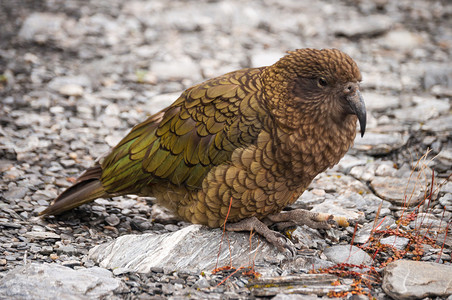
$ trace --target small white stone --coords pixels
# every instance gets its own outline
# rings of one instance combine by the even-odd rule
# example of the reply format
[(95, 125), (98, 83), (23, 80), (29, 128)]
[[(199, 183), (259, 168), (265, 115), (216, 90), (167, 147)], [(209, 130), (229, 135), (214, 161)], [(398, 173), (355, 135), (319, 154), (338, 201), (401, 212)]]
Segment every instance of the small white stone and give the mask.
[(68, 84), (61, 86), (58, 90), (59, 93), (66, 96), (79, 96), (83, 95), (84, 90), (82, 86), (75, 84)]

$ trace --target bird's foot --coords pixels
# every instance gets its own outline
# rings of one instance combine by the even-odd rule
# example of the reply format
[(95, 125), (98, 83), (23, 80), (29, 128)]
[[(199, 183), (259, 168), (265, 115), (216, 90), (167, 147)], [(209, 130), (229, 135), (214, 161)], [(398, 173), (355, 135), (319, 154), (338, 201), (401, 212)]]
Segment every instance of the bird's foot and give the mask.
[(344, 227), (349, 226), (349, 222), (345, 217), (322, 213), (308, 211), (303, 209), (296, 209), (296, 210), (280, 212), (280, 213), (267, 216), (266, 218), (277, 226), (278, 230), (284, 229), (288, 227), (299, 225), (306, 225), (311, 228), (318, 229), (330, 229), (338, 225)]
[(244, 219), (238, 222), (226, 225), (226, 230), (231, 231), (251, 231), (253, 230), (258, 233), (262, 236), (270, 243), (274, 245), (280, 251), (284, 253), (287, 249), (291, 257), (295, 257), (296, 253), (296, 248), (289, 239), (282, 234), (278, 232), (271, 230), (262, 222), (255, 217), (249, 217), (251, 218)]

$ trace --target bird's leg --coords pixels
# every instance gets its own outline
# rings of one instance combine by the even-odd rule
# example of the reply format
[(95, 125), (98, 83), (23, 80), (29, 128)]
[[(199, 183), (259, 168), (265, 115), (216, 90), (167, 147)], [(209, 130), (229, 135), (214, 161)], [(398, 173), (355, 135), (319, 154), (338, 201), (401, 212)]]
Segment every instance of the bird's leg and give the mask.
[(267, 216), (266, 218), (273, 223), (275, 223), (279, 231), (280, 230), (291, 226), (300, 225), (306, 225), (309, 227), (316, 229), (329, 229), (337, 225), (345, 227), (349, 226), (348, 220), (344, 217), (328, 214), (308, 211), (303, 209), (297, 209), (295, 210), (282, 212), (275, 214)]
[(262, 236), (270, 243), (274, 245), (279, 251), (284, 252), (284, 250), (288, 250), (293, 258), (296, 254), (296, 250), (294, 246), (289, 239), (282, 234), (278, 232), (269, 229), (268, 226), (255, 217), (251, 217), (242, 220), (238, 222), (226, 225), (226, 230), (231, 231), (251, 231), (253, 230), (258, 233)]

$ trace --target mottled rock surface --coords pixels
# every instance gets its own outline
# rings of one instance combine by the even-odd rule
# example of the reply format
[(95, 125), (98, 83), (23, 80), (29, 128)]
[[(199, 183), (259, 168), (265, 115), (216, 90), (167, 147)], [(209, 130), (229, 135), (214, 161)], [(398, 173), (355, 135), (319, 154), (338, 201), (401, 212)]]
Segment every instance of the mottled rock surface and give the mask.
[[(274, 258), (284, 259), (283, 254), (256, 235), (251, 240), (251, 249), (249, 234), (243, 233), (229, 233), (222, 239), (222, 231), (218, 229), (213, 230), (201, 225), (191, 225), (173, 233), (159, 234), (125, 235), (111, 242), (94, 247), (89, 251), (89, 258), (102, 267), (113, 270), (117, 274), (121, 272), (132, 272), (147, 273), (153, 268), (163, 268), (169, 270), (178, 270), (182, 269), (197, 273), (202, 271), (210, 272), (217, 266), (221, 267), (233, 261), (235, 265), (244, 266), (248, 265), (252, 257), (258, 265), (265, 259)], [(265, 269), (256, 268), (258, 272), (265, 273)]]
[(400, 260), (390, 264), (385, 268), (382, 287), (388, 295), (395, 299), (421, 299), (427, 297), (446, 297), (452, 294), (452, 266), (448, 265), (441, 265), (436, 263)]
[(123, 284), (119, 279), (114, 278), (111, 272), (105, 269), (97, 267), (76, 270), (55, 264), (41, 264), (34, 263), (16, 267), (0, 280), (0, 298), (19, 299), (90, 299), (101, 298), (113, 295), (113, 291), (117, 289), (119, 290)]

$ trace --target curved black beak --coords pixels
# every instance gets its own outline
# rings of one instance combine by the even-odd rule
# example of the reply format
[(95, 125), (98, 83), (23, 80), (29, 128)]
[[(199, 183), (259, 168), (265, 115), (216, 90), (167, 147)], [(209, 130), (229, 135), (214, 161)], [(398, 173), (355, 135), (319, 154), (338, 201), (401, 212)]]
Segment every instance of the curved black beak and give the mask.
[(360, 126), (361, 138), (364, 135), (366, 127), (366, 109), (364, 101), (359, 90), (355, 90), (357, 91), (352, 95), (348, 95), (347, 98), (350, 108), (353, 114), (355, 114), (358, 118)]

